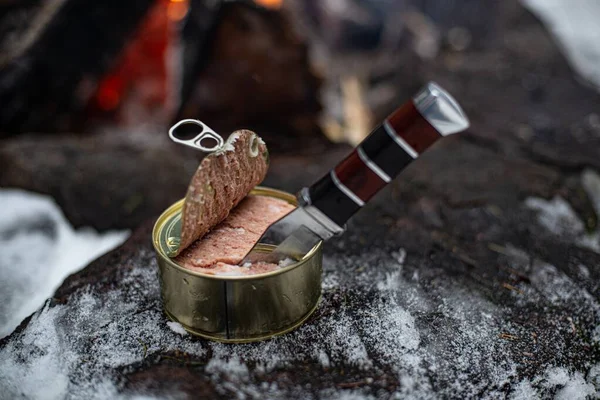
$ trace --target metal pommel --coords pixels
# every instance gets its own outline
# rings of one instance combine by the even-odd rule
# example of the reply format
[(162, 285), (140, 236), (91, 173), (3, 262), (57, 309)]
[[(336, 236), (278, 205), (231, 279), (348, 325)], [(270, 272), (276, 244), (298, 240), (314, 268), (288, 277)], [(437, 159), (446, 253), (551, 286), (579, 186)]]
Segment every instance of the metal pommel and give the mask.
[(441, 135), (446, 136), (465, 130), (470, 126), (469, 121), (465, 113), (455, 99), (446, 91), (434, 82), (429, 82), (425, 87), (421, 89), (413, 99), (414, 105), (421, 114)]

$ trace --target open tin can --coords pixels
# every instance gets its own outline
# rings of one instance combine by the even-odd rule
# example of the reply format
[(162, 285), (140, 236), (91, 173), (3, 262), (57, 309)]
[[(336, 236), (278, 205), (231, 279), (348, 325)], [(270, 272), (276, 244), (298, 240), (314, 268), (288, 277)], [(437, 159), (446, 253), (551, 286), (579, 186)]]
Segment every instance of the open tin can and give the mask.
[[(183, 199), (168, 208), (158, 219), (153, 229), (152, 237), (158, 264), (162, 298), (165, 312), (170, 319), (179, 323), (191, 334), (222, 342), (242, 343), (262, 340), (291, 331), (299, 326), (316, 310), (321, 294), (322, 260), (322, 242), (318, 244), (299, 261), (275, 271), (257, 275), (227, 276), (212, 275), (186, 269), (179, 265), (169, 256), (175, 243), (179, 240)], [(288, 193), (264, 187), (256, 187), (249, 194), (273, 197), (284, 200), (293, 205), (297, 205), (296, 197)], [(259, 250), (267, 252), (273, 249), (268, 245), (262, 245)]]

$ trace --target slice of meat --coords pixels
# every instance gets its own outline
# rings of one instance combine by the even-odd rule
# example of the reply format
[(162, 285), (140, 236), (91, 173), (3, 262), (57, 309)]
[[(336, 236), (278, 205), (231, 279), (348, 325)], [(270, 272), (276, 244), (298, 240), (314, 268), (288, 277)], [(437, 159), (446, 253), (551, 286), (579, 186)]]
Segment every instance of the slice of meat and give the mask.
[(257, 185), (264, 179), (268, 168), (268, 152), (265, 144), (260, 137), (253, 132), (246, 130), (240, 130), (231, 134), (222, 149), (205, 157), (200, 164), (189, 185), (183, 207), (181, 241), (175, 256), (194, 242), (202, 237), (213, 227), (225, 219), (233, 208)]
[(175, 258), (176, 262), (185, 268), (211, 274), (238, 274), (259, 273), (278, 268), (275, 264), (259, 264), (248, 267), (241, 267), (237, 265), (260, 238), (268, 226), (293, 210), (294, 206), (283, 200), (271, 197), (250, 195), (245, 198), (230, 214), (227, 218), (204, 237), (194, 243)]

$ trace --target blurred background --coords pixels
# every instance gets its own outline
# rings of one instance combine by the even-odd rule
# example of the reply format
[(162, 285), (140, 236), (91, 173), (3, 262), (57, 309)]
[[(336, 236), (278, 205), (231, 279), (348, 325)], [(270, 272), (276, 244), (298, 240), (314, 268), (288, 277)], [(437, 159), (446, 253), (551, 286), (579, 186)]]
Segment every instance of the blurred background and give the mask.
[[(560, 84), (599, 85), (598, 24), (600, 5), (592, 0), (579, 2), (576, 8), (564, 1), (394, 0), (267, 0), (245, 1), (199, 0), (146, 0), (89, 2), (82, 0), (4, 0), (0, 5), (0, 184), (52, 195), (75, 226), (90, 225), (98, 229), (132, 228), (182, 195), (201, 155), (169, 144), (166, 132), (172, 124), (183, 118), (200, 119), (225, 136), (235, 129), (252, 128), (266, 140), (275, 158), (271, 180), (284, 181), (284, 189), (296, 190), (322, 172), (322, 164), (348, 150), (344, 144), (355, 145), (380, 121), (429, 80), (436, 80), (460, 101), (473, 122), (465, 138), (488, 140), (498, 131), (508, 131), (520, 146), (540, 135), (551, 141), (553, 128), (585, 119), (592, 128), (600, 124), (600, 117), (566, 100), (561, 121), (544, 109), (561, 101)], [(598, 100), (588, 93), (577, 101), (590, 103)], [(559, 48), (570, 62), (568, 67), (554, 49)], [(539, 19), (548, 25), (542, 35)], [(286, 164), (278, 164), (278, 156), (286, 157)], [(292, 160), (296, 157), (310, 158), (310, 162)]]

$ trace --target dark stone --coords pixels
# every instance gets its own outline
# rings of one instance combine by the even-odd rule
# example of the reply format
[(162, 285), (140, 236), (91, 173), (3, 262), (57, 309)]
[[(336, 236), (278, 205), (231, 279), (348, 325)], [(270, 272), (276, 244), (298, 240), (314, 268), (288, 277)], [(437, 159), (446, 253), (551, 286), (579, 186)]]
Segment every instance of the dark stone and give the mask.
[(90, 225), (101, 230), (135, 227), (150, 215), (156, 215), (169, 204), (182, 197), (197, 164), (193, 154), (186, 159), (178, 158), (176, 146), (165, 142), (160, 146), (140, 145), (131, 140), (121, 140), (116, 136), (46, 136), (39, 135), (12, 139), (0, 143), (0, 186), (16, 187), (51, 195), (63, 209), (68, 219), (76, 226)]

